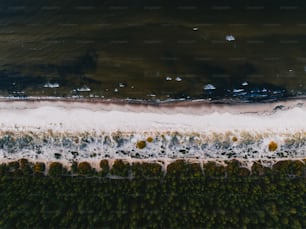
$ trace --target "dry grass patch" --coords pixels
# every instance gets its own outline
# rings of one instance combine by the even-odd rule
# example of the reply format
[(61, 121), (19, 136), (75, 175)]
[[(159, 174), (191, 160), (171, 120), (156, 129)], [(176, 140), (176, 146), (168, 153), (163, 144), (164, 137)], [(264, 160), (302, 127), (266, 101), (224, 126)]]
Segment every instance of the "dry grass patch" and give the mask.
[(271, 141), (268, 146), (269, 151), (272, 151), (270, 152), (275, 151), (276, 151), (278, 147), (277, 143), (273, 141)]
[(136, 146), (138, 149), (142, 149), (146, 147), (146, 141), (141, 140), (143, 141), (138, 141), (136, 144)]

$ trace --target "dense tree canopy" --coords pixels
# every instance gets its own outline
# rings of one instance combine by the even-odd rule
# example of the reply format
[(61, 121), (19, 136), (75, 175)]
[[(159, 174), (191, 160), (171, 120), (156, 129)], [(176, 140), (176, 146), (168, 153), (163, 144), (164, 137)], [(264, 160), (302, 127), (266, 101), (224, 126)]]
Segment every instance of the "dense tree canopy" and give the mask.
[(75, 171), (67, 171), (60, 163), (50, 163), (48, 173), (44, 174), (45, 168), (42, 163), (33, 164), (27, 161), (21, 160), (17, 162), (0, 165), (0, 228), (138, 228), (285, 228), (306, 228), (306, 209), (305, 165), (299, 161), (285, 161), (275, 164), (271, 170), (257, 163), (253, 164), (252, 171), (247, 172), (240, 165), (238, 161), (227, 162), (227, 167), (211, 162), (204, 164), (202, 169), (200, 164), (179, 160), (168, 165), (166, 175), (159, 163), (133, 163), (132, 165), (120, 160), (115, 161), (111, 170), (105, 160), (99, 164), (104, 172), (97, 173), (88, 163), (78, 164)]

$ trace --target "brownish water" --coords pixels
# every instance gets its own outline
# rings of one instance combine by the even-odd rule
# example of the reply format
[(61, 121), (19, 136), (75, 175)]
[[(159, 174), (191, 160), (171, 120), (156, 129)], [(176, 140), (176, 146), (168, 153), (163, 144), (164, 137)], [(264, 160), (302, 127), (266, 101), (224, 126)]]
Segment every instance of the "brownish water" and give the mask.
[(305, 54), (306, 30), (306, 4), (300, 1), (204, 1), (175, 1), (174, 3), (161, 1), (82, 1), (61, 0), (63, 1), (11, 1), (0, 4), (1, 15), (0, 20), (0, 84), (1, 96), (58, 96), (63, 97), (78, 96), (126, 99), (126, 98), (156, 101), (174, 99), (235, 99), (249, 101), (273, 100), (289, 96), (297, 96), (305, 93), (306, 85), (306, 58)]

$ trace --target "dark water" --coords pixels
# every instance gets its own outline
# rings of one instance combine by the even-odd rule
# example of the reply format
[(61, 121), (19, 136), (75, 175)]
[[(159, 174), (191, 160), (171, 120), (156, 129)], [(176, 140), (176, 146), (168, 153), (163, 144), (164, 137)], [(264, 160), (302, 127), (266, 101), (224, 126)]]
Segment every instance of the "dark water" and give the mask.
[(104, 98), (125, 98), (151, 100), (183, 99), (237, 99), (247, 101), (256, 101), (294, 96), (304, 95), (306, 90), (306, 2), (300, 1), (148, 1), (81, 1), (77, 0), (29, 1), (8, 1), (0, 3), (0, 94), (4, 96), (96, 96)]

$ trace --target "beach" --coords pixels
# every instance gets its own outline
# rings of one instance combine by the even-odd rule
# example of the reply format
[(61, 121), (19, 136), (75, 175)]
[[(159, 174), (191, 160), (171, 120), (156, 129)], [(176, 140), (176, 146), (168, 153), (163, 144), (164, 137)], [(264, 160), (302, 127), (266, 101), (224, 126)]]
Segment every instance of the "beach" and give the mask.
[[(154, 105), (144, 104), (131, 104), (120, 101), (97, 101), (93, 102), (73, 100), (4, 100), (0, 102), (0, 141), (1, 161), (14, 160), (25, 158), (36, 161), (50, 161), (57, 160), (66, 163), (85, 160), (94, 162), (107, 158), (114, 159), (121, 158), (129, 160), (158, 160), (179, 159), (224, 160), (237, 159), (254, 161), (261, 160), (304, 159), (306, 147), (306, 108), (302, 99), (256, 104), (210, 104), (206, 102), (194, 101), (185, 101), (181, 103), (174, 103)], [(271, 141), (276, 144), (275, 150), (270, 147)]]

